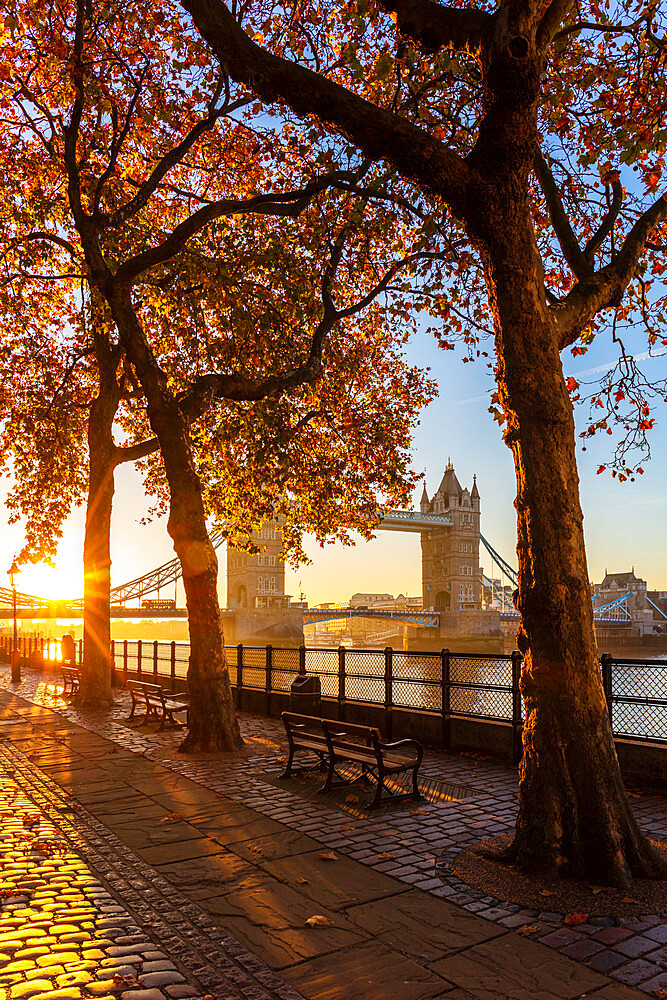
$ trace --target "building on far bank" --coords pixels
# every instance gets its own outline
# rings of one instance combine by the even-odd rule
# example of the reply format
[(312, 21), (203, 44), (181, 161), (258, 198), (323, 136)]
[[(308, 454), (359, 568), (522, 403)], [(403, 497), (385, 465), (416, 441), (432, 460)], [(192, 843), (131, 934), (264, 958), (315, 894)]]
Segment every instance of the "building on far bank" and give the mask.
[[(622, 608), (626, 608), (634, 627), (639, 629), (639, 634), (651, 634), (655, 631), (654, 622), (657, 626), (655, 610), (649, 601), (647, 581), (636, 577), (633, 566), (631, 572), (615, 573), (609, 573), (605, 568), (605, 576), (601, 583), (593, 585), (593, 602), (594, 608), (599, 608), (629, 594), (627, 601), (620, 607), (609, 611), (609, 617), (622, 618), (626, 616)], [(657, 618), (661, 617), (658, 613)]]

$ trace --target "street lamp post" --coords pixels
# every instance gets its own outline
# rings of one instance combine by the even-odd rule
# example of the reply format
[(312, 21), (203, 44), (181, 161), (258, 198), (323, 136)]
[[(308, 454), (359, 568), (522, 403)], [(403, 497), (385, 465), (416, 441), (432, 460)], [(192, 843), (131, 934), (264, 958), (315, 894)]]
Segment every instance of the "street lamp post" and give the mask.
[(15, 575), (20, 571), (15, 559), (8, 572), (9, 579), (12, 590), (13, 604), (13, 643), (12, 650), (11, 679), (12, 683), (18, 683), (21, 679), (21, 674), (20, 661), (17, 655), (17, 647), (18, 643), (17, 630), (17, 598), (15, 584)]

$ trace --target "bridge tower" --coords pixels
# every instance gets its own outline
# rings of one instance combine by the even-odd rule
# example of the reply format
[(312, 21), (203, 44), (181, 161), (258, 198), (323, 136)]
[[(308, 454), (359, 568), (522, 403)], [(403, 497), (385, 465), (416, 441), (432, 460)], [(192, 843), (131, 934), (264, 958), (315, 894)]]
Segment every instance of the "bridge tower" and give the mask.
[(228, 546), (227, 557), (227, 608), (249, 609), (288, 606), (289, 598), (285, 593), (285, 565), (281, 556), (283, 540), (281, 526), (274, 521), (265, 521), (258, 530), (252, 531), (252, 540), (260, 549), (260, 553), (252, 554)]
[(461, 487), (450, 459), (439, 487), (430, 500), (425, 485), (419, 507), (422, 513), (447, 515), (452, 524), (421, 534), (423, 606), (425, 610), (452, 610), (481, 607), (481, 578), (479, 562), (480, 527), (480, 499), (475, 476), (471, 490)]

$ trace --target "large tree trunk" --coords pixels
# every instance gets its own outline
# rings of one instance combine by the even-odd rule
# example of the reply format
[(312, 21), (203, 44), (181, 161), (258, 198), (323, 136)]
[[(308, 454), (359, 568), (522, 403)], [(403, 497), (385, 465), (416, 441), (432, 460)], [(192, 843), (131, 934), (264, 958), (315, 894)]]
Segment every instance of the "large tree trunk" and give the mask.
[(563, 376), (558, 332), (547, 311), (540, 260), (534, 240), (527, 202), (507, 196), (501, 219), (495, 202), (495, 232), (484, 261), (495, 312), (499, 394), (507, 420), (506, 440), (513, 453), (516, 470), (519, 578), (518, 603), (522, 625), (519, 642), (525, 653), (521, 684), (525, 705), (524, 754), (520, 769), (519, 814), (511, 854), (520, 868), (533, 871), (569, 873), (607, 884), (628, 886), (632, 876), (659, 877), (666, 873), (658, 856), (638, 828), (625, 793), (614, 746), (597, 657), (576, 462), (573, 412)]
[(235, 712), (225, 652), (217, 589), (217, 558), (207, 532), (200, 480), (196, 471), (189, 439), (188, 425), (145, 339), (143, 332), (129, 300), (129, 293), (121, 290), (111, 299), (112, 310), (127, 354), (134, 366), (146, 397), (149, 420), (159, 443), (170, 493), (170, 510), (168, 530), (181, 563), (188, 613), (190, 640), (190, 656), (187, 676), (190, 699), (189, 732), (180, 748), (182, 752), (228, 751), (237, 749), (243, 745)]
[(100, 709), (109, 707), (112, 702), (111, 681), (113, 667), (110, 649), (110, 531), (114, 487), (115, 449), (112, 432), (113, 424), (118, 404), (118, 390), (116, 378), (116, 361), (106, 346), (98, 344), (97, 354), (99, 377), (99, 390), (90, 412), (88, 426), (89, 468), (89, 484), (84, 543), (84, 596), (83, 661), (78, 698), (78, 702), (82, 707)]

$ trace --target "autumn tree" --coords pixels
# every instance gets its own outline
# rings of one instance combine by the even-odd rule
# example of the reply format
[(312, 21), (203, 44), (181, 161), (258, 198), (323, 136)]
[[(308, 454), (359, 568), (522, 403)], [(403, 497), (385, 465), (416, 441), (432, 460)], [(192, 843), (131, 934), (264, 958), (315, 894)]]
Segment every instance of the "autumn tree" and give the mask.
[[(326, 145), (318, 151), (316, 171), (303, 156), (304, 141), (287, 142), (291, 152), (282, 174), (274, 172), (265, 192), (257, 192), (265, 150), (275, 139), (272, 130), (239, 119), (249, 100), (233, 96), (224, 73), (210, 68), (196, 35), (181, 46), (176, 15), (142, 9), (129, 17), (120, 5), (95, 8), (81, 2), (56, 11), (49, 4), (16, 7), (7, 19), (6, 57), (11, 66), (3, 93), (9, 112), (5, 138), (29, 168), (39, 163), (40, 201), (52, 204), (46, 229), (28, 229), (19, 242), (54, 243), (75, 258), (102, 324), (91, 342), (98, 362), (101, 391), (91, 408), (99, 433), (94, 447), (100, 463), (90, 508), (87, 530), (96, 567), (108, 566), (107, 513), (110, 509), (116, 450), (110, 435), (122, 381), (138, 386), (151, 431), (159, 443), (169, 494), (169, 530), (182, 565), (189, 614), (191, 722), (184, 749), (232, 749), (239, 739), (225, 663), (218, 613), (216, 557), (207, 535), (200, 477), (192, 444), (192, 427), (217, 401), (258, 402), (319, 381), (326, 365), (325, 347), (333, 329), (346, 324), (381, 295), (387, 297), (401, 272), (434, 258), (418, 225), (415, 248), (406, 254), (404, 239), (378, 270), (376, 254), (357, 256), (381, 217), (387, 230), (395, 217), (383, 212), (385, 192), (368, 187), (368, 164), (345, 153)], [(236, 219), (252, 215), (254, 241), (264, 238), (257, 220), (273, 220), (272, 248), (286, 220), (304, 217), (291, 265), (303, 261), (288, 308), (273, 308), (276, 336), (272, 339), (260, 325), (255, 331), (255, 349), (243, 344), (243, 331), (254, 326), (249, 311), (230, 327), (218, 300), (237, 262), (220, 256), (225, 233), (244, 235)], [(190, 336), (177, 325), (185, 304), (199, 295), (207, 287), (202, 350), (197, 357), (179, 352), (177, 344)], [(405, 457), (377, 478), (392, 490), (405, 489)], [(418, 386), (419, 380), (388, 365), (393, 390)], [(266, 272), (282, 273), (280, 256), (275, 253), (264, 262)], [(119, 340), (109, 339), (103, 324), (110, 316)], [(319, 199), (335, 190), (341, 197), (324, 208)], [(299, 417), (290, 428), (291, 435), (316, 415)], [(371, 343), (374, 336), (361, 325), (356, 336)], [(152, 442), (129, 446), (133, 458)], [(355, 242), (363, 218), (365, 225), (361, 248)], [(397, 318), (405, 311), (399, 286)], [(52, 47), (56, 62), (42, 57)]]
[[(443, 294), (451, 299), (452, 316), (493, 328), (498, 399), (516, 469), (519, 579), (520, 645), (525, 654), (521, 685), (525, 704), (524, 755), (520, 770), (519, 816), (510, 856), (522, 869), (572, 873), (623, 887), (635, 876), (662, 877), (666, 868), (638, 828), (623, 789), (598, 666), (579, 497), (573, 409), (560, 355), (571, 348), (583, 351), (589, 338), (622, 322), (635, 322), (660, 299), (667, 200), (658, 190), (664, 159), (664, 14), (656, 4), (518, 0), (444, 6), (428, 0), (385, 0), (347, 4), (326, 0), (316, 7), (259, 3), (229, 10), (220, 0), (182, 0), (228, 74), (273, 109), (282, 103), (323, 131), (343, 135), (370, 160), (391, 165), (427, 204), (446, 208), (458, 235), (443, 273)], [(457, 300), (457, 289), (471, 283), (473, 297)], [(658, 283), (642, 298), (642, 288)]]

